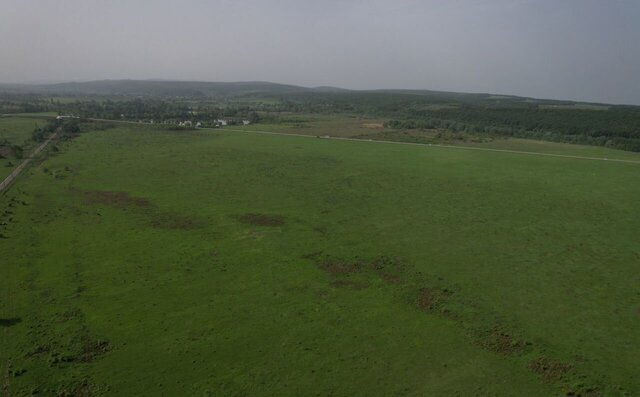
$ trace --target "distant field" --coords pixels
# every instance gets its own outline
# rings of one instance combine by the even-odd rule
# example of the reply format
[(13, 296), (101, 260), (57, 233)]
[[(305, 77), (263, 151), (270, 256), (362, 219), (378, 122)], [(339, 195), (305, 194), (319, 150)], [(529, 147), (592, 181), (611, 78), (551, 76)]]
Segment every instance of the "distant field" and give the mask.
[[(597, 146), (577, 145), (561, 143), (513, 138), (508, 139), (495, 139), (490, 142), (473, 144), (469, 146), (511, 150), (535, 152), (551, 154), (568, 155), (612, 159), (616, 159), (640, 161), (640, 153), (618, 150)], [(461, 145), (467, 146), (465, 143)]]
[(576, 394), (616, 396), (640, 394), (640, 314), (639, 165), (512, 154), (206, 130), (178, 133), (135, 126), (85, 134), (61, 146), (62, 151), (28, 172), (6, 195), (1, 196), (0, 241), (0, 373), (9, 395), (27, 395), (35, 390), (43, 395), (285, 395), (542, 396)]
[(278, 132), (290, 132), (298, 134), (321, 136), (327, 135), (341, 137), (353, 137), (381, 130), (385, 120), (377, 118), (371, 118), (340, 116), (308, 115), (292, 115), (281, 116), (282, 121), (277, 123), (263, 122), (256, 124), (244, 126), (230, 126), (226, 128), (232, 129), (237, 128), (250, 131), (254, 130)]
[[(31, 135), (36, 125), (44, 125), (46, 121), (37, 118), (17, 117), (0, 117), (0, 145), (5, 141), (12, 145), (17, 145), (22, 147), (24, 156), (28, 155), (30, 149), (34, 146), (31, 140)], [(5, 153), (5, 158), (0, 158), (0, 181), (10, 174), (14, 166), (21, 161), (12, 154)]]
[(539, 105), (539, 109), (563, 109), (572, 110), (570, 109), (579, 110), (608, 110), (610, 107), (606, 105), (587, 104), (583, 104), (577, 103), (579, 104), (561, 105)]
[(7, 139), (11, 144), (21, 145), (31, 139), (31, 135), (36, 126), (37, 125), (42, 126), (47, 122), (38, 118), (18, 117), (8, 117), (4, 118), (0, 118), (0, 141)]
[[(462, 139), (456, 139), (452, 136), (439, 138), (434, 137), (437, 131), (428, 131), (410, 130), (406, 131), (383, 128), (384, 120), (353, 117), (349, 118), (332, 116), (293, 116), (285, 122), (276, 124), (262, 123), (245, 126), (233, 126), (225, 127), (229, 130), (260, 131), (321, 136), (356, 138), (421, 143), (440, 143), (458, 146), (486, 148), (578, 156), (640, 161), (640, 153), (611, 149), (599, 146), (579, 145), (517, 138), (487, 137), (459, 134)], [(469, 142), (476, 139), (478, 142)]]
[(13, 117), (33, 117), (37, 118), (48, 117), (54, 117), (58, 115), (58, 113), (56, 112), (32, 112), (28, 113), (14, 113), (2, 115), (2, 118)]

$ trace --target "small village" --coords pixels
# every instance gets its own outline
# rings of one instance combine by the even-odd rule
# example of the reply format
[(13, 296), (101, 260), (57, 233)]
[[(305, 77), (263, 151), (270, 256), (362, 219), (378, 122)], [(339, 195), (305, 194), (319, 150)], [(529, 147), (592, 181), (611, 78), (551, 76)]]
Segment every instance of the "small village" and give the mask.
[[(243, 126), (250, 125), (251, 121), (247, 119), (235, 119), (231, 118), (221, 119), (216, 119), (210, 122), (204, 121), (180, 120), (164, 120), (161, 122), (157, 122), (153, 119), (147, 120), (140, 119), (136, 120), (126, 120), (125, 114), (121, 114), (120, 119), (124, 121), (135, 122), (143, 124), (160, 124), (174, 126), (180, 129), (214, 128), (222, 128), (226, 126)], [(74, 119), (81, 119), (81, 117), (77, 115), (67, 115), (59, 114), (56, 118), (56, 120)]]

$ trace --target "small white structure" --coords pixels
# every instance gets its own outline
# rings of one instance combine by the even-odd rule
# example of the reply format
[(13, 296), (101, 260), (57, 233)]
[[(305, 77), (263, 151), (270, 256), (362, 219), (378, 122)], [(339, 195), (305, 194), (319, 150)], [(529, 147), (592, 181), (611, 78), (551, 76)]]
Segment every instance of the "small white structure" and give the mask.
[(227, 125), (227, 121), (223, 119), (218, 119), (217, 118), (216, 123), (221, 126), (225, 126)]
[(250, 120), (242, 120), (243, 125), (248, 125), (250, 124)]

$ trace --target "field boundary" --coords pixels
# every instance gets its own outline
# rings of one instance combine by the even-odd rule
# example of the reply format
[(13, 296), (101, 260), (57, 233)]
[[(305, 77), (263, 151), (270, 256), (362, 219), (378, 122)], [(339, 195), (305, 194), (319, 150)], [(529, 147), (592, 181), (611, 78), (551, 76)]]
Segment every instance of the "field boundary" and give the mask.
[(44, 142), (40, 145), (23, 161), (0, 183), (0, 194), (2, 194), (13, 182), (27, 166), (35, 157), (37, 155), (58, 135), (58, 132), (56, 131)]
[(293, 136), (310, 138), (359, 142), (365, 142), (391, 144), (430, 147), (453, 149), (470, 150), (506, 153), (528, 155), (534, 155), (552, 157), (575, 159), (603, 161), (610, 162), (618, 162), (634, 164), (640, 164), (640, 160), (615, 159), (573, 155), (567, 155), (548, 153), (502, 149), (486, 148), (439, 144), (432, 144), (412, 142), (406, 142), (382, 140), (365, 139), (325, 136), (319, 136), (291, 133), (287, 133), (253, 130), (224, 128), (221, 130), (235, 131), (249, 133), (288, 136)]
[[(326, 136), (320, 136), (303, 134), (257, 130), (250, 130), (226, 127), (221, 129), (204, 127), (199, 130), (233, 131), (258, 134), (284, 136), (292, 136), (308, 138), (333, 140), (357, 142), (367, 142), (383, 144), (390, 144), (414, 146), (442, 148), (448, 149), (469, 150), (502, 153), (561, 158), (623, 163), (632, 164), (640, 164), (640, 160), (618, 159), (602, 157), (597, 157), (548, 153), (503, 149), (474, 147), (442, 144), (433, 144), (413, 142), (407, 142), (353, 138)], [(116, 122), (131, 124), (155, 125), (156, 124), (138, 122), (125, 120), (117, 120), (93, 118), (87, 118), (87, 120), (97, 121)]]

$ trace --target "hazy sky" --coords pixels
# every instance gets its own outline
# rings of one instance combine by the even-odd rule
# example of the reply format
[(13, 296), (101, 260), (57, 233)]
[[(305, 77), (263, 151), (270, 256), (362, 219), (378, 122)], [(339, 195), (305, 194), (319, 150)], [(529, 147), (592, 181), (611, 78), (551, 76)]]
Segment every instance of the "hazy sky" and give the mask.
[(640, 0), (372, 0), (368, 1), (242, 0), (0, 0), (0, 82), (73, 81), (128, 78), (227, 81), (261, 80), (310, 86), (329, 85), (351, 88), (416, 88), (454, 91), (503, 93), (539, 97), (640, 104)]

